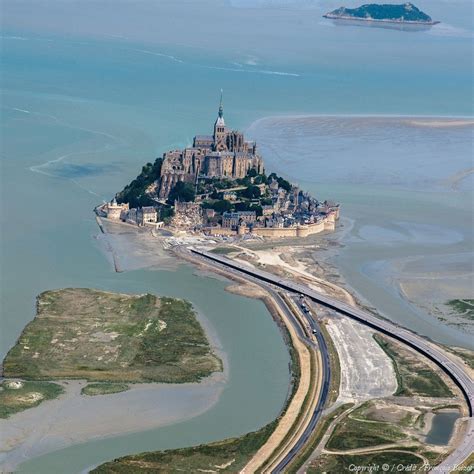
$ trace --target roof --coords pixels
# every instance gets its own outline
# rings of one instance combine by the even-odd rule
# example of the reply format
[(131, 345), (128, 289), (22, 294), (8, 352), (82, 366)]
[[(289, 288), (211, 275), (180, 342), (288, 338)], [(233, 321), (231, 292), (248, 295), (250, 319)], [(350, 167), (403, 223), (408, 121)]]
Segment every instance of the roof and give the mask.
[(213, 136), (209, 135), (196, 135), (194, 138), (194, 140), (201, 141), (209, 141), (213, 142), (214, 141)]

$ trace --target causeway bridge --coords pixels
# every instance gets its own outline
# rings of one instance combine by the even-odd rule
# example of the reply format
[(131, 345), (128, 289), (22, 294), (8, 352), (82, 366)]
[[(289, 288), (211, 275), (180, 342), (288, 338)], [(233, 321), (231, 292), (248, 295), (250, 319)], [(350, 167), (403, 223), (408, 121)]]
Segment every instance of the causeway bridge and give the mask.
[(468, 422), (465, 436), (463, 440), (451, 454), (439, 465), (432, 470), (438, 473), (449, 473), (465, 460), (474, 450), (474, 420), (473, 416), (474, 404), (474, 383), (463, 364), (452, 359), (433, 343), (426, 339), (390, 321), (378, 317), (366, 310), (351, 305), (332, 297), (325, 295), (302, 284), (278, 276), (234, 261), (226, 257), (203, 250), (190, 247), (191, 254), (220, 267), (224, 266), (228, 271), (246, 275), (249, 277), (294, 293), (301, 294), (322, 305), (338, 312), (397, 340), (407, 345), (432, 361), (442, 369), (460, 389), (466, 401), (470, 418)]

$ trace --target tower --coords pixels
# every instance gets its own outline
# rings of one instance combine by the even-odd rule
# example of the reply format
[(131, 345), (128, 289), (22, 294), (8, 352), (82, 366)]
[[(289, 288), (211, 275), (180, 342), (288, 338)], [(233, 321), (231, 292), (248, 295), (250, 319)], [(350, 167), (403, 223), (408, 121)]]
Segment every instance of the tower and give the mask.
[(226, 136), (226, 130), (225, 123), (223, 115), (223, 92), (221, 88), (220, 104), (219, 107), (218, 116), (215, 122), (214, 127), (214, 151), (227, 151)]

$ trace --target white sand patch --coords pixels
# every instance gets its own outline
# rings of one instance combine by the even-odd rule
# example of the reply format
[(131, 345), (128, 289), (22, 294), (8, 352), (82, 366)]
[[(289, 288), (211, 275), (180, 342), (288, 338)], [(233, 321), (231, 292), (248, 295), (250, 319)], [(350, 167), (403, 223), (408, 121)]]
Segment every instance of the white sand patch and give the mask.
[(160, 332), (165, 329), (166, 329), (167, 325), (167, 323), (166, 322), (162, 320), (158, 320), (158, 328), (159, 332)]
[(150, 327), (153, 323), (154, 322), (150, 321), (145, 325), (144, 332), (147, 332)]
[(18, 401), (23, 403), (32, 404), (36, 403), (44, 398), (43, 394), (42, 394), (38, 392), (30, 392), (23, 396), (17, 398)]
[(470, 120), (426, 120), (428, 121), (420, 120), (409, 120), (408, 123), (415, 126), (427, 127), (438, 128), (449, 127), (472, 126), (474, 125), (474, 121)]
[(340, 317), (330, 319), (327, 328), (336, 348), (340, 360), (341, 372), (341, 380), (338, 401), (343, 402), (358, 402), (370, 399), (391, 396), (397, 390), (397, 380), (391, 360), (372, 337), (372, 330), (348, 318), (340, 316)]
[(235, 458), (226, 463), (225, 464), (217, 465), (213, 466), (219, 469), (224, 469), (228, 467), (234, 463), (235, 462)]
[(16, 390), (17, 389), (21, 389), (24, 385), (24, 383), (20, 381), (9, 381), (5, 382), (5, 384), (8, 388)]

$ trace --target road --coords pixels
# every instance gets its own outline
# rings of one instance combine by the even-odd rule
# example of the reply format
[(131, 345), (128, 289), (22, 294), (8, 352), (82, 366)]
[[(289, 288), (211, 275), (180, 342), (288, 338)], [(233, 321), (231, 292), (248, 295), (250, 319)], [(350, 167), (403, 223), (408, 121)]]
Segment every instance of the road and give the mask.
[(328, 350), (326, 343), (316, 322), (310, 314), (301, 309), (301, 305), (297, 303), (303, 317), (307, 320), (312, 332), (316, 336), (317, 342), (322, 358), (322, 387), (318, 401), (313, 413), (310, 421), (300, 438), (272, 472), (276, 474), (284, 471), (285, 467), (290, 463), (307, 442), (314, 430), (320, 418), (326, 402), (329, 393), (330, 381), (330, 367)]
[(272, 274), (231, 260), (226, 257), (195, 248), (189, 248), (190, 252), (199, 257), (220, 266), (224, 266), (230, 271), (237, 272), (240, 276), (244, 274), (251, 278), (307, 297), (320, 304), (358, 321), (407, 345), (420, 353), (438, 365), (460, 389), (466, 401), (470, 419), (467, 425), (466, 433), (463, 440), (444, 462), (435, 468), (435, 472), (448, 473), (457, 465), (462, 463), (467, 456), (474, 451), (474, 421), (473, 417), (474, 397), (474, 384), (461, 362), (455, 362), (439, 348), (429, 341), (414, 333), (389, 321), (380, 318), (367, 311), (316, 291), (303, 284), (297, 283)]

